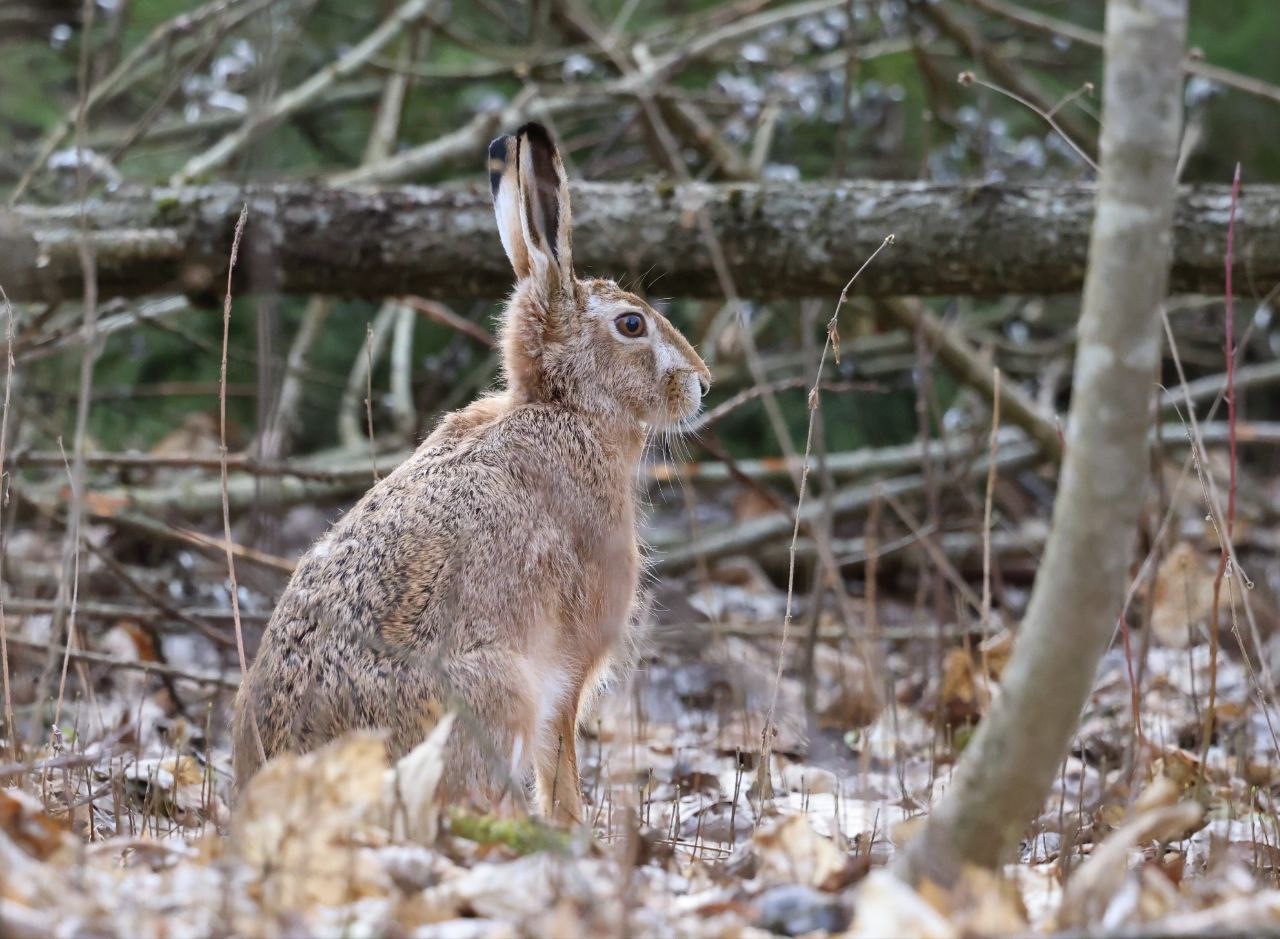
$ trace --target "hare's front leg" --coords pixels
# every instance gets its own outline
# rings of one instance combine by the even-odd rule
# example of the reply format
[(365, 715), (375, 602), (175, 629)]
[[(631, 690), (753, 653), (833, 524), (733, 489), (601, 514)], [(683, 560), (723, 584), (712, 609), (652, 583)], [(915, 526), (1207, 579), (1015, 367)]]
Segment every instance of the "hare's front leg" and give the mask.
[(536, 783), (539, 808), (546, 817), (572, 824), (584, 822), (576, 746), (577, 714), (582, 688), (576, 688), (568, 695), (538, 756), (536, 767)]

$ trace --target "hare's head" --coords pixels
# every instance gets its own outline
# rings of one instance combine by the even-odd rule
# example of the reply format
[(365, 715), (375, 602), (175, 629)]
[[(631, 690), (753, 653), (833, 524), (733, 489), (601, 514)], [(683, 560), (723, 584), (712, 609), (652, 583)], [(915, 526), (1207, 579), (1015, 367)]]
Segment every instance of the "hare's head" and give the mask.
[(564, 167), (552, 139), (542, 125), (529, 123), (512, 136), (497, 137), (488, 148), (490, 181), (501, 240), (518, 281), (506, 313), (503, 328), (504, 367), (509, 388), (518, 399), (628, 417), (649, 426), (671, 427), (694, 416), (711, 382), (709, 371), (691, 345), (662, 314), (609, 279), (578, 280), (572, 262), (570, 203)]

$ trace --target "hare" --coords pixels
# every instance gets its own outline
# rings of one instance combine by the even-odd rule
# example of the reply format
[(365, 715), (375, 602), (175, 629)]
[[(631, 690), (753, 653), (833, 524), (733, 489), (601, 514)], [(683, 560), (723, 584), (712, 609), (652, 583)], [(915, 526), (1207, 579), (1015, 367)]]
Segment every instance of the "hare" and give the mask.
[(677, 428), (698, 411), (711, 375), (694, 349), (663, 315), (609, 279), (577, 279), (572, 263), (570, 201), (563, 164), (548, 131), (533, 122), (489, 145), (489, 174), (499, 235), (517, 279), (501, 324), (504, 387), (447, 416), (409, 459), (371, 489), (297, 564), (236, 699), (233, 732), (235, 777), (240, 786), (274, 753), (312, 749), (352, 728), (384, 729), (393, 759), (420, 743), (443, 711), (456, 711), (442, 784), (445, 798), (499, 799), (533, 774), (539, 810), (562, 820), (583, 820), (575, 741), (579, 714), (613, 664), (626, 660), (642, 563), (636, 536), (637, 469), (650, 428)]

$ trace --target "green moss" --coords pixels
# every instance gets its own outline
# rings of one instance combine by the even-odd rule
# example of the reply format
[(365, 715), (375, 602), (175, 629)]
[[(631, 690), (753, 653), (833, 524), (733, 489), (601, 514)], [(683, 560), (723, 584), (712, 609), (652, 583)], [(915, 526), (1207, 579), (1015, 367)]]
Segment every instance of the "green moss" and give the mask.
[(504, 845), (520, 856), (547, 850), (567, 850), (571, 841), (568, 833), (549, 828), (542, 822), (534, 818), (518, 819), (497, 818), (491, 815), (475, 815), (456, 809), (449, 812), (449, 827), (453, 835), (484, 845)]
[(177, 225), (182, 221), (184, 214), (182, 210), (182, 202), (178, 196), (169, 191), (154, 197), (155, 223), (160, 226)]

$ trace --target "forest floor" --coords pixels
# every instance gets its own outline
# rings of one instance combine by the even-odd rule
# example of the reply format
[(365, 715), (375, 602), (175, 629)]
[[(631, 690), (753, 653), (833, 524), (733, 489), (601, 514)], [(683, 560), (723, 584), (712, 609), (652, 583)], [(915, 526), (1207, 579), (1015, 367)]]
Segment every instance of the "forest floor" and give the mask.
[[(1193, 484), (1168, 489), (1168, 546), (1148, 576), (1136, 571), (1130, 631), (1118, 634), (1048, 804), (1000, 875), (968, 869), (957, 884), (910, 890), (884, 868), (947, 784), (956, 758), (998, 689), (1047, 525), (1042, 513), (1013, 514), (1014, 489), (1035, 492), (1034, 474), (1009, 474), (1001, 529), (992, 533), (994, 613), (983, 623), (962, 598), (984, 590), (971, 550), (903, 557), (911, 531), (861, 529), (881, 567), (855, 583), (842, 604), (808, 586), (795, 591), (787, 634), (786, 561), (730, 556), (655, 579), (653, 626), (637, 673), (605, 695), (579, 741), (590, 831), (557, 831), (504, 806), (487, 812), (437, 804), (441, 729), (393, 768), (376, 737), (352, 736), (314, 754), (275, 761), (231, 809), (226, 713), (238, 678), (225, 567), (218, 554), (157, 543), (98, 517), (77, 560), (77, 654), (67, 659), (47, 648), (62, 542), (59, 528), (30, 515), (7, 536), (6, 675), (20, 728), (41, 715), (20, 760), (0, 767), (0, 931), (6, 935), (420, 935), (424, 936), (825, 934), (949, 936), (1080, 930), (1169, 934), (1280, 929), (1279, 721), (1268, 696), (1275, 653), (1275, 523), (1280, 484), (1244, 475), (1236, 545), (1252, 588), (1222, 587), (1220, 649), (1208, 643), (1217, 550)], [(241, 616), (252, 648), (281, 579), (269, 564), (242, 563)], [(698, 525), (732, 525), (765, 511), (732, 486), (697, 494)], [(665, 485), (654, 489), (650, 536), (671, 541), (688, 525), (691, 493)], [(280, 555), (296, 556), (334, 514), (301, 507), (284, 515), (274, 538)], [(48, 663), (57, 713), (33, 709), (39, 674)], [(1214, 733), (1203, 736), (1211, 698)]]

